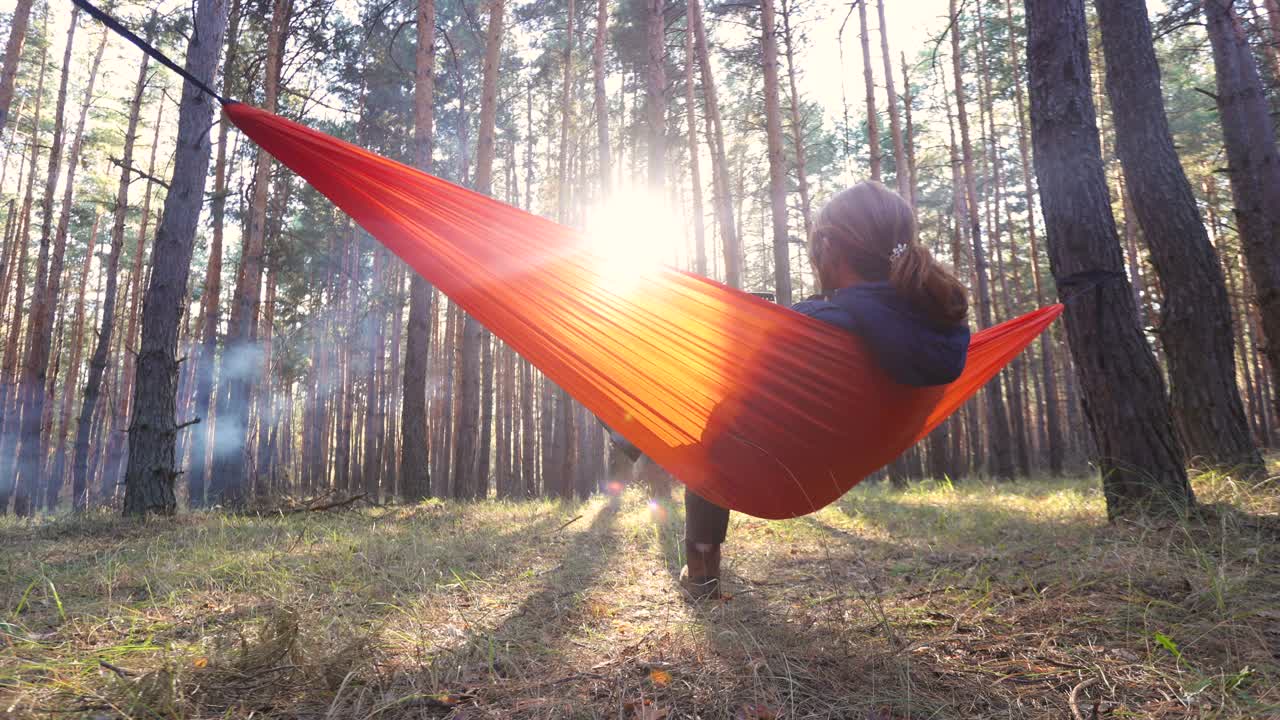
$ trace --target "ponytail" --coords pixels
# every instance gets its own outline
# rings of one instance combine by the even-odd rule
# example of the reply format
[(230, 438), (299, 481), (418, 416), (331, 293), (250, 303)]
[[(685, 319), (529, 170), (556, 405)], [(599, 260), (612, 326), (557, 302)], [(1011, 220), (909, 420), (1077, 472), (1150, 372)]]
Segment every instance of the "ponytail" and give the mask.
[(929, 250), (913, 238), (913, 242), (906, 243), (890, 263), (889, 280), (896, 290), (914, 306), (928, 314), (937, 323), (943, 325), (957, 325), (964, 322), (968, 312), (968, 302), (964, 285), (933, 257)]

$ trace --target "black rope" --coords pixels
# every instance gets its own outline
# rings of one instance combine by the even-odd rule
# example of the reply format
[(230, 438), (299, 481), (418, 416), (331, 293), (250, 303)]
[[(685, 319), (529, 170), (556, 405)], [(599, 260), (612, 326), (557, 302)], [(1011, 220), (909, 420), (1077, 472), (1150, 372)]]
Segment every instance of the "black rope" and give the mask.
[(236, 102), (223, 97), (207, 85), (161, 52), (147, 41), (134, 33), (114, 18), (86, 0), (73, 0), (74, 3), (111, 30), (128, 40), (157, 61), (180, 75), (197, 88), (223, 105), (227, 105)]
[(1064, 277), (1055, 281), (1058, 289), (1072, 291), (1060, 300), (1061, 304), (1065, 304), (1092, 290), (1096, 289), (1106, 282), (1116, 280), (1128, 280), (1127, 274), (1121, 271), (1101, 270), (1084, 270)]

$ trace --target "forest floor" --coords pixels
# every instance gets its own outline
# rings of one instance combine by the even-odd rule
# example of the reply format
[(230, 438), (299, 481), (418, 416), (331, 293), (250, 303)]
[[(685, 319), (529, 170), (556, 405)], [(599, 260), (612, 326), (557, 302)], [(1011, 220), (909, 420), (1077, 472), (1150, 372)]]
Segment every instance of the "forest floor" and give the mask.
[(616, 502), (439, 503), (267, 516), (188, 515), (142, 525), (101, 516), (31, 525), (0, 521), (0, 717), (83, 718), (496, 718), (740, 719), (1069, 718), (1280, 718), (1280, 489), (1251, 489), (1221, 478), (1200, 477), (1195, 486), (1205, 506), (1187, 526), (1108, 525), (1096, 480), (916, 487), (904, 492), (865, 486), (816, 515), (779, 523), (736, 516), (726, 550), (728, 596), (699, 606), (681, 599), (676, 580), (681, 564), (679, 497), (651, 504), (635, 489)]

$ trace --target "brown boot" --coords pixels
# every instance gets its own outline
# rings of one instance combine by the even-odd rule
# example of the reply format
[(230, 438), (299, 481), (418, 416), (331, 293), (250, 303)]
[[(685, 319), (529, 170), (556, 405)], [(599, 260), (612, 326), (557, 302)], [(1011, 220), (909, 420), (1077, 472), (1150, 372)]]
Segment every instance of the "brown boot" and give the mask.
[(721, 554), (719, 544), (704, 544), (685, 541), (687, 564), (681, 569), (680, 584), (695, 600), (718, 599), (720, 595), (719, 583)]

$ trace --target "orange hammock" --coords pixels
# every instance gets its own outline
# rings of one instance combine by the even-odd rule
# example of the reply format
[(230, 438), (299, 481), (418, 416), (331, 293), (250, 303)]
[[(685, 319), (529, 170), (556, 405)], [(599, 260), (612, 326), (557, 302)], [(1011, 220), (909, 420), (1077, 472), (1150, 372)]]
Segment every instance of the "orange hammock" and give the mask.
[(310, 183), (398, 256), (590, 410), (690, 488), (719, 505), (766, 519), (804, 515), (831, 503), (872, 472), (890, 462), (942, 422), (1046, 328), (1063, 309), (1052, 305), (975, 334), (963, 376), (946, 387), (908, 388), (890, 381), (854, 335), (716, 282), (669, 268), (640, 268), (624, 283), (607, 260), (592, 252), (578, 232), (248, 105), (226, 104), (225, 115), (259, 145)]

